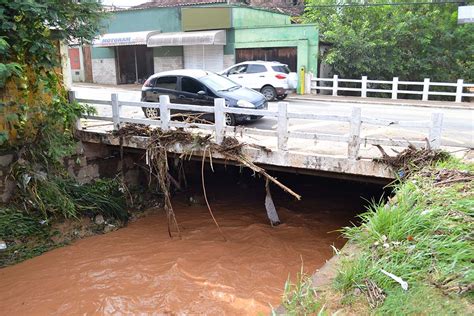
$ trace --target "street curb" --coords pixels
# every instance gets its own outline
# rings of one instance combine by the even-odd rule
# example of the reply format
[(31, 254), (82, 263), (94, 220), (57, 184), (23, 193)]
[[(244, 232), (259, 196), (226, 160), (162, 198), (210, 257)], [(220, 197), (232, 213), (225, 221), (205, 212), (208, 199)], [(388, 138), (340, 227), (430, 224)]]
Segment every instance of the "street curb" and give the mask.
[(450, 105), (442, 104), (444, 105), (429, 104), (425, 104), (407, 103), (401, 102), (393, 103), (380, 101), (370, 100), (364, 99), (366, 100), (352, 100), (336, 99), (314, 98), (309, 98), (294, 96), (288, 96), (287, 99), (289, 100), (312, 101), (326, 102), (345, 103), (349, 103), (372, 104), (381, 105), (404, 106), (418, 107), (429, 108), (436, 108), (455, 109), (470, 110), (474, 110), (474, 104), (468, 106), (454, 105)]

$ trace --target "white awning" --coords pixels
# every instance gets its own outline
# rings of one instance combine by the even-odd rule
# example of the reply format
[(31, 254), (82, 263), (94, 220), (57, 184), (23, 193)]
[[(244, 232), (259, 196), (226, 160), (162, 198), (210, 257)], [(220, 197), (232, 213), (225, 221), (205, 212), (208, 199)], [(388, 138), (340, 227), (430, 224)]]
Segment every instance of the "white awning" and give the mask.
[(138, 45), (146, 45), (148, 40), (150, 36), (160, 33), (160, 31), (142, 31), (138, 32), (114, 33), (103, 34), (93, 41), (92, 45), (95, 47), (111, 47), (115, 46)]
[(147, 43), (147, 47), (170, 46), (177, 46), (200, 45), (226, 45), (226, 34), (225, 30), (216, 30), (212, 31), (181, 32), (162, 33), (150, 36)]

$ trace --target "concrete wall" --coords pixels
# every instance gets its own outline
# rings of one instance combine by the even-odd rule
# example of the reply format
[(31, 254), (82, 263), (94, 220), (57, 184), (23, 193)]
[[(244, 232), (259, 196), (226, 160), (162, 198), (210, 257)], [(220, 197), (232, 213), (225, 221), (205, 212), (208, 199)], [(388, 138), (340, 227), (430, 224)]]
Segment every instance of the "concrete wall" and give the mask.
[(232, 10), (232, 27), (235, 28), (251, 27), (275, 25), (290, 25), (291, 23), (290, 16), (283, 14), (264, 10), (255, 8), (237, 8), (233, 7)]
[(117, 84), (116, 69), (116, 63), (115, 58), (105, 58), (101, 59), (92, 59), (93, 82), (100, 84), (110, 84), (114, 85)]
[(298, 69), (304, 66), (307, 72), (311, 72), (313, 75), (317, 75), (318, 57), (318, 30), (316, 25), (308, 24), (304, 25), (297, 25), (277, 26), (253, 28), (244, 28), (236, 29), (234, 35), (235, 39), (235, 48), (253, 48), (276, 47), (297, 47), (297, 59)]
[(132, 32), (154, 30), (159, 30), (162, 32), (177, 32), (181, 31), (181, 24), (180, 9), (168, 7), (166, 8), (157, 8), (136, 10), (124, 11), (118, 11), (111, 14), (109, 19), (105, 21), (105, 29), (104, 33), (111, 33)]
[(120, 171), (123, 171), (124, 180), (127, 185), (135, 186), (142, 182), (146, 182), (146, 176), (142, 168), (138, 167), (137, 164), (144, 164), (143, 154), (133, 153), (124, 153), (123, 160), (120, 159), (119, 149), (99, 144), (78, 142), (76, 148), (76, 154), (64, 160), (64, 165), (70, 176), (75, 178), (80, 183), (88, 183), (100, 178), (115, 178)]
[(154, 73), (158, 73), (159, 72), (184, 68), (183, 55), (183, 47), (179, 46), (175, 46), (171, 47), (157, 47), (153, 48)]
[(178, 69), (182, 69), (184, 68), (183, 63), (183, 57), (181, 56), (172, 56), (168, 57), (155, 57), (153, 58), (154, 64), (154, 72), (156, 73), (164, 71), (174, 70)]
[(225, 69), (235, 64), (235, 55), (231, 54), (233, 55), (224, 55), (224, 61), (223, 68)]
[(205, 30), (222, 29), (227, 29), (231, 28), (232, 22), (232, 17), (231, 8), (227, 7), (192, 7), (188, 8), (184, 7), (181, 8), (182, 28), (183, 31)]

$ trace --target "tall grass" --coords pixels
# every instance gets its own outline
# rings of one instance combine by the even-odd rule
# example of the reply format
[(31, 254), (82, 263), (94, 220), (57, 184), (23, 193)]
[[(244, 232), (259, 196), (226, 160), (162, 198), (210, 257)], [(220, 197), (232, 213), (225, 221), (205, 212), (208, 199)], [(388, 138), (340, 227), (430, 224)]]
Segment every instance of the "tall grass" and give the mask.
[[(458, 170), (473, 170), (473, 164), (463, 164), (452, 159), (441, 163), (434, 168), (420, 172), (404, 182), (395, 186), (395, 199), (390, 204), (373, 203), (365, 214), (361, 214), (362, 225), (344, 229), (345, 236), (362, 249), (361, 253), (354, 259), (344, 261), (335, 281), (336, 288), (350, 295), (352, 289), (357, 288), (365, 291), (364, 280), (371, 279), (386, 292), (387, 298), (378, 311), (391, 314), (448, 314), (457, 313), (473, 302), (472, 286), (474, 282), (473, 262), (474, 258), (474, 188), (473, 181), (454, 183), (443, 186), (435, 185), (435, 176), (437, 170), (451, 168)], [(410, 285), (408, 291), (404, 291), (398, 283), (381, 273), (381, 268), (400, 277)], [(426, 302), (427, 297), (436, 298), (443, 302)], [(431, 308), (429, 304), (434, 304), (437, 308)]]
[(297, 275), (295, 283), (292, 283), (289, 277), (285, 284), (282, 304), (286, 311), (285, 315), (326, 315), (323, 304), (317, 296), (312, 284), (312, 280), (311, 276), (304, 273), (302, 265), (301, 270)]
[(100, 179), (88, 184), (80, 184), (70, 177), (64, 176), (45, 177), (37, 176), (32, 176), (28, 181), (21, 186), (21, 201), (26, 209), (33, 210), (38, 210), (44, 218), (55, 217), (72, 218), (76, 218), (82, 215), (94, 215), (101, 214), (109, 217), (113, 217), (122, 221), (127, 221), (128, 217), (124, 195), (118, 181), (113, 179)]

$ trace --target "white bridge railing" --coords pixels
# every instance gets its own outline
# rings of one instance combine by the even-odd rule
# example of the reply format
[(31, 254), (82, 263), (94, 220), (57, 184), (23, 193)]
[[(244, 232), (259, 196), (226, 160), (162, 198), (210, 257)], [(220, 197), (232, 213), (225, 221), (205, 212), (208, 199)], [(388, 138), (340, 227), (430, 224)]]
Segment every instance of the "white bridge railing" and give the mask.
[[(112, 122), (115, 130), (119, 129), (123, 123), (134, 123), (158, 126), (165, 131), (174, 127), (193, 128), (199, 128), (213, 132), (217, 143), (221, 143), (225, 135), (239, 134), (248, 135), (269, 136), (275, 138), (278, 151), (287, 151), (289, 138), (294, 139), (306, 139), (316, 141), (327, 141), (347, 143), (347, 157), (356, 160), (359, 156), (359, 151), (361, 144), (381, 145), (401, 147), (405, 147), (411, 144), (418, 147), (425, 146), (427, 140), (432, 148), (437, 150), (441, 145), (441, 136), (443, 117), (443, 113), (431, 113), (431, 120), (421, 121), (397, 121), (366, 117), (362, 116), (361, 107), (353, 107), (350, 116), (338, 115), (326, 115), (288, 112), (288, 102), (279, 102), (277, 111), (225, 107), (225, 99), (215, 99), (214, 106), (201, 106), (170, 103), (169, 96), (160, 96), (160, 103), (120, 101), (117, 94), (111, 94), (111, 100), (76, 99), (73, 91), (70, 91), (70, 100), (74, 100), (80, 103), (110, 105), (112, 109), (112, 117), (92, 115), (83, 118), (95, 120), (102, 120)], [(426, 140), (415, 139), (405, 139), (401, 137), (399, 139), (368, 137), (361, 137), (361, 124), (384, 126), (396, 126), (406, 128), (425, 128), (427, 133)], [(289, 121), (292, 119), (323, 121), (344, 122), (349, 123), (349, 130), (345, 135), (313, 132), (289, 131)], [(263, 116), (277, 118), (277, 130), (268, 130), (238, 126), (226, 126), (225, 119), (225, 113)], [(187, 123), (171, 120), (170, 110), (195, 111), (201, 113), (214, 113), (215, 120), (214, 124)], [(143, 119), (126, 117), (122, 116), (122, 106), (158, 108), (161, 116), (157, 119)], [(77, 128), (81, 130), (80, 121)]]
[[(338, 96), (338, 91), (347, 91), (360, 92), (361, 98), (366, 98), (368, 93), (382, 93), (392, 97), (390, 99), (399, 99), (399, 94), (421, 95), (421, 101), (428, 101), (430, 96), (449, 96), (454, 97), (454, 102), (459, 103), (463, 101), (463, 97), (468, 98), (474, 98), (474, 93), (467, 90), (474, 89), (474, 83), (464, 83), (464, 79), (459, 79), (456, 83), (436, 82), (431, 82), (429, 78), (425, 78), (423, 82), (407, 81), (400, 81), (398, 77), (394, 77), (392, 81), (386, 80), (369, 80), (367, 76), (364, 76), (360, 79), (340, 79), (336, 74), (331, 78), (311, 78), (311, 90), (314, 94), (318, 90), (327, 90), (332, 91), (332, 96)], [(340, 83), (357, 83), (361, 87), (346, 87), (340, 86)], [(409, 87), (422, 87), (422, 90), (412, 90), (400, 89), (400, 86)], [(430, 87), (443, 87), (445, 91), (431, 91)], [(391, 85), (391, 89), (383, 89), (379, 85)], [(328, 82), (332, 85), (324, 85), (323, 82)]]

